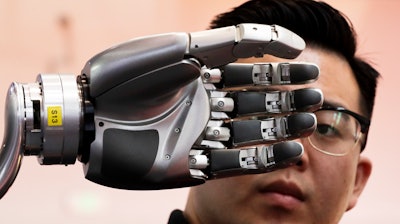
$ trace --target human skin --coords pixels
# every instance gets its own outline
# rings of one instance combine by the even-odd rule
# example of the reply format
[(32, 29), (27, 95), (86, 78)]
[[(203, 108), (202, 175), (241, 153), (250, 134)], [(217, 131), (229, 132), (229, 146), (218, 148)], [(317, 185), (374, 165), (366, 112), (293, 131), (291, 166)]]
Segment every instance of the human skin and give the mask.
[[(209, 181), (204, 184), (191, 188), (184, 214), (192, 224), (205, 223), (227, 223), (232, 224), (281, 223), (338, 223), (344, 212), (354, 207), (370, 175), (372, 167), (371, 161), (360, 154), (360, 142), (344, 156), (337, 157), (324, 154), (316, 150), (309, 144), (307, 139), (299, 139), (305, 149), (300, 163), (291, 167), (263, 174), (238, 176)], [(306, 48), (295, 61), (313, 62), (320, 67), (320, 78), (314, 83), (292, 88), (314, 87), (321, 89), (324, 95), (324, 101), (334, 105), (343, 107), (365, 116), (361, 106), (361, 94), (353, 74), (349, 65), (343, 58), (332, 52), (316, 48)], [(247, 63), (264, 62), (278, 62), (289, 61), (270, 56), (264, 56), (264, 58), (255, 58), (238, 61)]]

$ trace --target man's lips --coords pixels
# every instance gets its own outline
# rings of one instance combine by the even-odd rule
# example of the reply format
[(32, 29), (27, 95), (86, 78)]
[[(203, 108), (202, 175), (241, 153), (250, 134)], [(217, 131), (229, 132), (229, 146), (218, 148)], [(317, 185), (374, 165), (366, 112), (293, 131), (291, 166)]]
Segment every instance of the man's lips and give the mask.
[(281, 207), (288, 209), (293, 209), (306, 200), (304, 194), (296, 184), (290, 182), (278, 181), (267, 185), (260, 189), (260, 192), (267, 201), (268, 204)]

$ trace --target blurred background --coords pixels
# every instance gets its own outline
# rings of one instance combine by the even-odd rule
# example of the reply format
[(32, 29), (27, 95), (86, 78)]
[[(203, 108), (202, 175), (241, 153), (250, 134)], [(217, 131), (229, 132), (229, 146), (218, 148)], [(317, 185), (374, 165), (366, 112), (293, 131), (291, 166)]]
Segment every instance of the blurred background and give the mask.
[[(210, 20), (217, 14), (244, 2), (244, 0), (206, 0), (198, 1), (176, 0), (116, 0), (112, 1), (98, 0), (79, 1), (75, 0), (43, 0), (39, 1), (21, 0), (0, 0), (0, 116), (3, 120), (5, 104), (5, 94), (12, 81), (27, 83), (34, 82), (38, 73), (68, 73), (78, 75), (87, 60), (101, 51), (123, 41), (139, 36), (176, 31), (192, 32), (206, 29)], [(63, 224), (76, 223), (166, 223), (170, 212), (176, 208), (184, 209), (188, 189), (153, 191), (130, 191), (113, 189), (94, 184), (84, 178), (81, 163), (68, 166), (40, 166), (35, 157), (24, 157), (19, 175), (9, 191), (0, 202), (0, 223), (40, 223), (44, 224), (57, 223)], [(376, 106), (369, 139), (365, 153), (375, 162), (371, 179), (360, 200), (357, 207), (346, 214), (341, 223), (400, 223), (399, 202), (399, 166), (396, 161), (400, 154), (396, 138), (398, 129), (399, 93), (397, 85), (400, 80), (397, 71), (400, 48), (399, 43), (400, 0), (328, 0), (327, 2), (344, 12), (353, 21), (359, 36), (359, 55), (370, 59), (383, 75), (379, 85)], [(4, 134), (3, 127), (4, 122), (0, 122), (0, 135)]]

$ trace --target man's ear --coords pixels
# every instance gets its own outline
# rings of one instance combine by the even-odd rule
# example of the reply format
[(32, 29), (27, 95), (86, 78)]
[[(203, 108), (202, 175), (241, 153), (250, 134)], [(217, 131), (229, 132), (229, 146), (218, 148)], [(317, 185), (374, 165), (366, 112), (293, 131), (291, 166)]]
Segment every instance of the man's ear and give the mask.
[(357, 166), (354, 186), (352, 194), (350, 198), (348, 206), (347, 211), (351, 209), (356, 205), (357, 201), (367, 182), (371, 174), (372, 168), (372, 163), (370, 159), (362, 156), (360, 156)]

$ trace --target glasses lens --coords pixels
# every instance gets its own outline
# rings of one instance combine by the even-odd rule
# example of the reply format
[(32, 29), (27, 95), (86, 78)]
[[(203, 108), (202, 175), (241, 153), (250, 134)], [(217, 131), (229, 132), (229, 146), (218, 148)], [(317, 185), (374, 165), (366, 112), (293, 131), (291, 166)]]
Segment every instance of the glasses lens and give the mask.
[(361, 130), (359, 122), (351, 115), (346, 113), (333, 110), (322, 110), (315, 112), (317, 119), (317, 127), (313, 134), (309, 138), (311, 145), (318, 150), (328, 154), (335, 155), (343, 155), (347, 153), (351, 149), (352, 149), (357, 142), (361, 134)]

